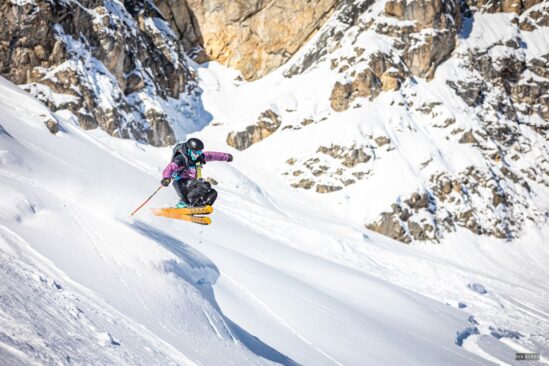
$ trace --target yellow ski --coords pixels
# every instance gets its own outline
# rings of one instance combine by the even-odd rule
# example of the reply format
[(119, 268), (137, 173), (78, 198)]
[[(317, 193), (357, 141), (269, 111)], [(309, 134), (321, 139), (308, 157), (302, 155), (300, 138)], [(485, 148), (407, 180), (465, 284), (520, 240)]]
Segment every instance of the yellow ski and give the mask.
[(153, 213), (158, 216), (168, 217), (169, 218), (180, 219), (186, 221), (204, 225), (208, 225), (211, 223), (211, 219), (209, 217), (201, 216), (193, 216), (199, 214), (208, 214), (214, 211), (213, 210), (212, 206), (204, 206), (203, 207), (175, 208), (152, 209)]
[(208, 206), (195, 207), (179, 208), (171, 208), (153, 209), (153, 212), (157, 215), (163, 216), (174, 215), (178, 216), (181, 215), (209, 214), (213, 212), (213, 207), (208, 205)]

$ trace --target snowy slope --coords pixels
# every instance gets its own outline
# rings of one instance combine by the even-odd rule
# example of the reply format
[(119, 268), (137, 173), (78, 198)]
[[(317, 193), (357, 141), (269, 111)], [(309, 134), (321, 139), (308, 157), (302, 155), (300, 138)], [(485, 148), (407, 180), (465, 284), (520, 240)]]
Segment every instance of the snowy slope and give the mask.
[[(525, 351), (540, 352), (547, 357), (549, 333), (546, 277), (549, 273), (547, 213), (549, 208), (549, 194), (542, 169), (526, 184), (499, 177), (506, 168), (518, 172), (548, 165), (549, 150), (543, 134), (529, 127), (545, 123), (537, 115), (523, 116), (521, 122), (509, 121), (500, 114), (492, 115), (479, 106), (469, 106), (448, 85), (448, 81), (480, 78), (479, 73), (463, 68), (464, 59), (473, 52), (488, 52), (499, 62), (500, 54), (513, 52), (518, 60), (528, 61), (543, 56), (549, 49), (547, 26), (533, 31), (519, 31), (511, 14), (476, 14), (466, 26), (452, 57), (440, 66), (430, 82), (420, 78), (406, 80), (399, 91), (381, 93), (374, 101), (359, 97), (347, 111), (337, 113), (330, 106), (331, 87), (345, 76), (332, 70), (331, 63), (339, 57), (353, 55), (357, 46), (366, 49), (364, 56), (378, 52), (390, 52), (393, 43), (388, 37), (352, 27), (344, 36), (324, 45), (325, 49), (336, 50), (321, 58), (306, 71), (290, 78), (283, 76), (310, 51), (306, 48), (280, 69), (252, 83), (242, 82), (236, 72), (213, 62), (198, 70), (205, 108), (213, 115), (213, 122), (196, 136), (204, 139), (212, 149), (226, 149), (227, 135), (253, 125), (263, 111), (271, 109), (280, 117), (281, 126), (275, 133), (241, 152), (231, 149), (246, 179), (227, 175), (225, 166), (207, 168), (215, 179), (236, 188), (236, 195), (246, 194), (253, 203), (243, 203), (224, 191), (219, 203), (224, 212), (230, 212), (260, 235), (265, 235), (287, 246), (374, 276), (462, 310), (471, 316), (468, 327), (472, 335), (459, 344), (487, 361), (514, 365), (514, 352)], [(488, 226), (511, 217), (521, 223), (512, 242), (479, 235), (458, 226), (445, 235), (441, 246), (417, 244), (408, 249), (364, 229), (363, 225), (416, 192), (428, 191), (432, 177), (442, 173), (455, 177), (461, 176), (470, 166), (484, 174), (495, 176), (500, 189), (509, 191), (515, 201), (510, 208), (496, 207), (489, 190), (471, 196), (463, 206), (477, 210), (479, 222)], [(374, 158), (349, 170), (353, 173), (365, 172), (366, 178), (335, 192), (323, 195), (311, 190), (289, 188), (303, 177), (304, 172), (321, 183), (340, 184), (344, 179), (336, 173), (342, 166), (337, 160), (319, 152), (319, 147), (332, 145), (361, 146)], [(516, 145), (506, 147), (491, 136), (479, 146), (463, 143), (457, 134), (469, 130), (487, 132), (492, 126), (516, 128)], [(322, 272), (298, 270), (276, 257), (270, 260), (273, 266), (287, 268), (293, 273), (337, 292), (339, 299), (347, 281), (334, 281), (335, 276), (324, 277)], [(250, 321), (250, 313), (239, 310), (242, 305), (232, 299), (238, 285), (229, 283), (229, 289), (219, 288), (229, 293), (218, 298), (229, 314), (252, 327), (262, 318)], [(384, 2), (375, 2), (371, 12), (363, 14), (363, 24), (376, 19)], [(316, 168), (324, 166), (328, 169), (316, 179), (306, 164), (317, 158)], [(511, 39), (519, 39), (524, 45), (516, 51), (499, 47)], [(499, 162), (490, 161), (486, 155), (498, 150), (508, 155)], [(262, 262), (266, 261), (264, 249), (256, 249), (259, 239), (249, 239), (254, 242), (253, 252)], [(347, 76), (365, 66), (358, 61), (345, 72)], [(374, 141), (377, 136), (387, 137), (391, 143), (381, 146)], [(494, 87), (485, 98), (502, 98)], [(324, 28), (339, 27), (333, 18)], [(238, 241), (246, 255), (251, 248)], [(426, 113), (422, 108), (431, 104), (436, 106)], [(519, 159), (510, 158), (514, 151), (520, 151)], [(446, 201), (442, 211), (454, 209)], [(350, 281), (350, 293), (359, 286)], [(445, 130), (444, 123), (452, 121), (452, 127)], [(218, 248), (206, 254), (214, 258)], [(283, 260), (293, 262), (294, 253)], [(421, 220), (433, 220), (429, 214)]]
[[(238, 165), (210, 164), (207, 168), (220, 183), (221, 196), (209, 228), (154, 217), (145, 210), (132, 222), (126, 215), (158, 185), (159, 173), (170, 151), (110, 138), (100, 131), (86, 132), (58, 115), (63, 131), (52, 136), (42, 122), (51, 112), (3, 79), (1, 89), (1, 205), (3, 286), (10, 297), (2, 297), (2, 356), (24, 365), (29, 359), (67, 363), (66, 355), (81, 362), (150, 364), (150, 353), (161, 356), (151, 363), (165, 363), (230, 364), (296, 363), (314, 365), (379, 363), (434, 364), (489, 364), (497, 358), (511, 364), (513, 349), (547, 350), (547, 310), (543, 301), (548, 291), (541, 279), (546, 277), (547, 252), (543, 252), (539, 241), (495, 250), (484, 243), (470, 244), (466, 253), (453, 253), (456, 247), (405, 247), (365, 230), (334, 211), (334, 219), (314, 207), (316, 200), (253, 176), (252, 158), (237, 154)], [(535, 251), (538, 265), (518, 278), (510, 268), (530, 260)], [(174, 192), (164, 189), (153, 201), (156, 206), (173, 203)], [(29, 311), (14, 311), (14, 304), (47, 311), (48, 317), (28, 317)], [(80, 327), (88, 327), (79, 343), (71, 335)], [(14, 292), (16, 278), (34, 278)], [(513, 299), (513, 291), (521, 291), (521, 298), (532, 298), (527, 304)], [(494, 261), (489, 267), (479, 255), (484, 251)], [(143, 327), (149, 330), (136, 338), (132, 332)], [(507, 311), (493, 312), (504, 304)], [(39, 349), (24, 344), (43, 344)], [(467, 306), (459, 311), (458, 300)], [(480, 296), (482, 285), (489, 291)], [(50, 337), (57, 342), (43, 342)]]
[[(500, 184), (525, 205), (515, 205), (516, 216), (525, 218), (520, 235), (512, 242), (472, 233), (460, 227), (444, 235), (441, 245), (417, 242), (409, 247), (364, 228), (381, 212), (414, 193), (429, 189), (430, 177), (440, 171), (456, 176), (471, 165), (484, 172), (497, 172), (501, 167), (486, 162), (482, 149), (461, 142), (440, 125), (453, 118), (456, 130), (480, 129), (479, 108), (468, 107), (446, 82), (473, 76), (463, 71), (461, 55), (479, 47), (496, 54), (509, 51), (492, 45), (520, 36), (530, 47), (516, 51), (524, 60), (540, 56), (549, 48), (546, 28), (518, 35), (508, 14), (477, 15), (451, 58), (439, 67), (431, 83), (419, 78), (406, 81), (399, 91), (381, 93), (374, 101), (358, 97), (345, 112), (334, 112), (330, 105), (331, 87), (366, 66), (358, 60), (344, 75), (333, 71), (330, 62), (348, 57), (357, 46), (365, 49), (363, 56), (392, 51), (392, 39), (374, 32), (345, 27), (341, 45), (293, 78), (283, 76), (308, 53), (307, 47), (280, 69), (253, 83), (242, 82), (237, 73), (214, 63), (195, 67), (203, 93), (200, 104), (213, 121), (195, 136), (204, 139), (208, 150), (227, 151), (236, 156), (232, 164), (210, 163), (204, 173), (217, 181), (220, 194), (209, 228), (153, 216), (147, 208), (172, 205), (177, 197), (172, 188), (164, 189), (133, 219), (127, 215), (159, 186), (160, 173), (171, 155), (170, 148), (156, 148), (133, 141), (115, 139), (100, 130), (82, 131), (69, 111), (53, 113), (6, 80), (0, 80), (0, 359), (9, 364), (170, 364), (231, 365), (267, 364), (340, 365), (387, 364), (425, 365), (516, 364), (514, 352), (541, 352), (543, 363), (549, 363), (549, 286), (549, 260), (547, 216), (549, 196), (542, 180), (530, 182), (531, 192), (504, 179)], [(283, 124), (273, 135), (241, 152), (226, 145), (228, 133), (246, 129), (267, 109), (276, 112)], [(292, 187), (303, 175), (316, 180), (314, 172), (302, 168), (318, 157), (315, 168), (327, 167), (319, 179), (328, 186), (363, 173), (364, 178), (328, 195)], [(543, 137), (522, 124), (520, 131), (534, 146), (511, 166), (518, 169), (545, 164), (548, 149)], [(335, 145), (365, 149), (373, 158), (338, 174), (341, 162), (318, 149)], [(490, 208), (490, 192), (482, 192), (468, 205)], [(481, 224), (508, 214), (496, 208), (480, 214)], [(359, 20), (367, 24), (384, 6), (380, 0)], [(53, 136), (43, 122), (58, 119), (61, 131)], [(324, 28), (342, 26), (335, 16)], [(381, 146), (374, 140), (382, 135), (391, 141)], [(418, 108), (431, 104), (436, 106), (427, 114)], [(432, 223), (433, 217), (420, 211), (421, 219)], [(311, 48), (323, 33), (322, 29), (310, 42)]]
[[(39, 277), (42, 266), (62, 278), (46, 276), (45, 286), (56, 279), (64, 287), (64, 278), (70, 278), (67, 300), (60, 299), (51, 305), (48, 300), (56, 295), (38, 296), (31, 291), (39, 285), (30, 283), (15, 295), (10, 288), (16, 282), (8, 275), (2, 277), (3, 287), (11, 296), (2, 302), (3, 326), (2, 340), (8, 351), (28, 338), (32, 342), (39, 342), (43, 338), (58, 336), (55, 343), (35, 352), (33, 348), (21, 347), (28, 357), (43, 359), (48, 355), (66, 362), (56, 349), (58, 345), (69, 357), (83, 363), (112, 364), (111, 359), (121, 358), (124, 363), (147, 364), (164, 364), (163, 359), (172, 359), (174, 364), (184, 364), (185, 357), (199, 364), (268, 364), (252, 352), (267, 353), (273, 360), (285, 358), (244, 332), (234, 336), (235, 328), (219, 309), (209, 287), (219, 276), (219, 269), (207, 258), (181, 241), (162, 233), (161, 229), (127, 222), (127, 211), (147, 189), (156, 185), (155, 174), (146, 171), (155, 168), (146, 165), (162, 153), (125, 140), (134, 155), (132, 164), (122, 155), (113, 155), (106, 146), (71, 123), (62, 123), (64, 132), (52, 136), (41, 120), (51, 114), (46, 108), (3, 79), (1, 89), (2, 128), (1, 213), (3, 259), (15, 258), (15, 274)], [(97, 333), (107, 331), (119, 340), (119, 350), (105, 350), (105, 360), (88, 358), (99, 346), (92, 339), (82, 344), (72, 340), (74, 322), (67, 323), (66, 312), (75, 307), (72, 293), (77, 291), (72, 281), (87, 288), (83, 301), (90, 309), (101, 309), (104, 301), (110, 306), (98, 313)], [(18, 304), (50, 312), (51, 321), (35, 324), (31, 313), (23, 312), (18, 315), (11, 307)], [(49, 261), (39, 260), (39, 268), (33, 269), (33, 255), (26, 254), (28, 245)], [(139, 336), (140, 341), (133, 341), (132, 332), (143, 326), (150, 331)], [(6, 330), (19, 328), (28, 330), (20, 337)], [(110, 321), (115, 324), (108, 327), (102, 324)], [(163, 356), (152, 359), (151, 353)]]

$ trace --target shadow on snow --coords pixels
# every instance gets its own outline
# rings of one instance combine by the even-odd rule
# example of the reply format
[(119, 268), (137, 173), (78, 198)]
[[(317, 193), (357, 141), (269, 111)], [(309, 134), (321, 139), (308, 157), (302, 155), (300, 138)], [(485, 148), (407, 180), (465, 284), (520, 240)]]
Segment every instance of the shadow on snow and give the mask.
[(167, 234), (152, 226), (140, 221), (136, 221), (128, 225), (141, 234), (153, 240), (178, 257), (181, 261), (171, 260), (164, 261), (163, 267), (166, 272), (171, 273), (191, 284), (203, 295), (218, 312), (229, 327), (231, 331), (250, 351), (259, 356), (274, 362), (289, 366), (295, 366), (299, 364), (275, 349), (262, 342), (261, 340), (249, 333), (224, 315), (216, 300), (212, 285), (215, 284), (220, 275), (218, 268), (210, 259), (195, 249), (183, 242)]

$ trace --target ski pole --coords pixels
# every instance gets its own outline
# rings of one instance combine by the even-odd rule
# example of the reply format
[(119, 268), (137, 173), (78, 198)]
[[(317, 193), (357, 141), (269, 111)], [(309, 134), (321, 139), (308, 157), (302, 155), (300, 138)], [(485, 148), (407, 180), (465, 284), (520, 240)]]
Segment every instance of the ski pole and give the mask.
[(161, 188), (163, 188), (162, 184), (152, 195), (148, 198), (138, 207), (129, 215), (132, 216), (146, 204)]

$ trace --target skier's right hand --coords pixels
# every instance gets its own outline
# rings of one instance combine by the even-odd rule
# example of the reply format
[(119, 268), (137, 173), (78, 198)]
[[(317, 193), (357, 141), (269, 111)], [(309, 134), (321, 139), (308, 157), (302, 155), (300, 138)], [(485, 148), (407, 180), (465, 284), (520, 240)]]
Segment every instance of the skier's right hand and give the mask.
[(170, 184), (171, 180), (170, 178), (163, 178), (161, 181), (162, 186), (166, 187)]

